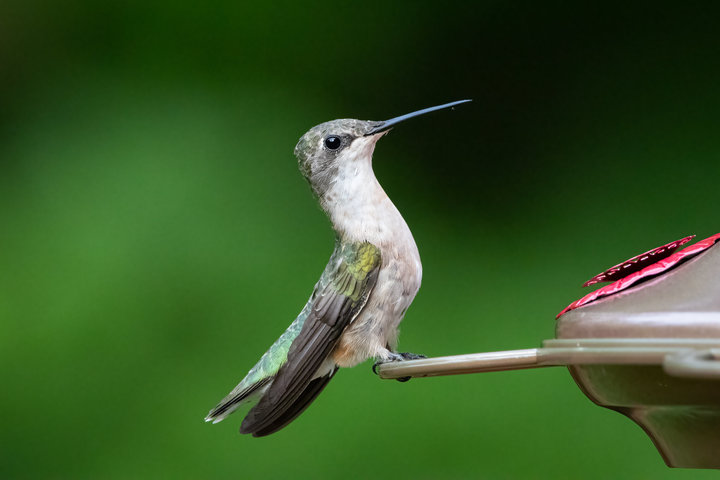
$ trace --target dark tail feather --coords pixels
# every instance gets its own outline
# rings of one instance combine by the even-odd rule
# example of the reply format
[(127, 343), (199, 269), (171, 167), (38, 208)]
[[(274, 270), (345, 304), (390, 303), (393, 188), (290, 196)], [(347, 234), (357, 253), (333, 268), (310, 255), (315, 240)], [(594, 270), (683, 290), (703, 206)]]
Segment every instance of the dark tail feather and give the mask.
[[(255, 437), (260, 437), (269, 435), (278, 431), (285, 427), (301, 414), (324, 389), (337, 371), (336, 367), (329, 375), (317, 378), (311, 381), (306, 388), (295, 401), (291, 404), (271, 423), (267, 425), (262, 425), (260, 429), (254, 430), (252, 425), (247, 426), (244, 420), (239, 432), (244, 434), (251, 433)], [(245, 419), (252, 418), (251, 411)], [(264, 422), (252, 422), (261, 424)]]

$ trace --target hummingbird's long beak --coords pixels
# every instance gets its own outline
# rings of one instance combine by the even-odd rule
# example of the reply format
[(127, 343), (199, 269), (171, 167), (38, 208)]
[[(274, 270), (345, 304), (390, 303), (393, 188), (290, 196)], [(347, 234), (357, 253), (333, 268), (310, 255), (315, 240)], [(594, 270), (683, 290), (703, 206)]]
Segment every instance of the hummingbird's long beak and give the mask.
[(384, 131), (397, 124), (408, 119), (428, 113), (438, 110), (453, 107), (460, 104), (470, 102), (470, 99), (467, 99), (427, 108), (403, 115), (384, 121), (364, 135), (366, 136), (373, 135)]

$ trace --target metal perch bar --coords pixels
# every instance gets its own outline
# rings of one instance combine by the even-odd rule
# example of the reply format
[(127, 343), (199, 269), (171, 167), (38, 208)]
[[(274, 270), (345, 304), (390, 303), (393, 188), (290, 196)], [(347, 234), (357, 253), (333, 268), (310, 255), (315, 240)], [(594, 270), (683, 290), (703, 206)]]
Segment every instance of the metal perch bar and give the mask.
[(535, 368), (546, 366), (539, 363), (539, 348), (529, 349), (447, 356), (380, 364), (377, 369), (378, 375), (384, 379), (394, 379), (406, 377), (421, 377), (451, 375), (522, 369)]
[(694, 339), (691, 343), (670, 339), (606, 339), (584, 339), (581, 347), (576, 340), (547, 340), (542, 348), (538, 348), (437, 357), (398, 362), (386, 363), (378, 366), (377, 371), (381, 379), (394, 379), (408, 377), (426, 377), (525, 369), (553, 366), (586, 365), (662, 365), (667, 373), (672, 376), (714, 379), (720, 379), (720, 345), (717, 340), (706, 340)]

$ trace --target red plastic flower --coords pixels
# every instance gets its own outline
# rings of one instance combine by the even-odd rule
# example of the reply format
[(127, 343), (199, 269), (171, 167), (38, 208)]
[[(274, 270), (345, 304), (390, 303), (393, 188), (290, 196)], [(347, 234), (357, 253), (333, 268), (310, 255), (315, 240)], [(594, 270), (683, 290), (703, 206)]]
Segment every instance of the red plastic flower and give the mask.
[(720, 240), (720, 232), (694, 244), (678, 252), (673, 253), (676, 249), (690, 241), (695, 235), (678, 240), (641, 254), (611, 268), (587, 281), (583, 286), (588, 286), (600, 282), (617, 279), (612, 283), (596, 290), (569, 305), (558, 314), (557, 318), (569, 311), (588, 304), (600, 298), (615, 294), (643, 280), (660, 275), (710, 247)]

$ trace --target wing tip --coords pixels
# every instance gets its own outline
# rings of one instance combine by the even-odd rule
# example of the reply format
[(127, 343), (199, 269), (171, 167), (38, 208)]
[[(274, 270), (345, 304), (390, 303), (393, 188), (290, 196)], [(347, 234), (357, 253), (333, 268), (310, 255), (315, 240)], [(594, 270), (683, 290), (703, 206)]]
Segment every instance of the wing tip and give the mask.
[(213, 424), (217, 424), (225, 419), (242, 405), (248, 398), (237, 399), (236, 397), (227, 401), (222, 402), (214, 408), (205, 416), (204, 420), (206, 423), (210, 422)]
[(227, 417), (223, 415), (217, 416), (219, 415), (213, 415), (213, 414), (212, 410), (203, 420), (207, 423), (211, 422), (212, 424), (216, 424), (220, 422), (226, 418)]
[(205, 422), (219, 423), (235, 411), (242, 405), (252, 400), (258, 395), (262, 394), (267, 384), (271, 381), (273, 377), (267, 377), (247, 387), (237, 390), (244, 384), (242, 383), (209, 412), (204, 418)]

